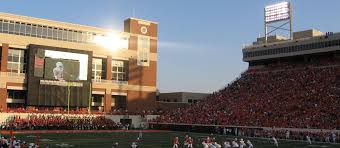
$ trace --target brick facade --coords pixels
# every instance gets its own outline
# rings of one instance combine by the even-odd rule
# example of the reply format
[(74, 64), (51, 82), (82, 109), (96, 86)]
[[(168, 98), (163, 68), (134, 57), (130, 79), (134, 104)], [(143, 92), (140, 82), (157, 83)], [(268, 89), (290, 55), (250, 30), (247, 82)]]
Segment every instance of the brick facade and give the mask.
[(2, 44), (1, 57), (2, 55), (1, 59), (1, 63), (0, 70), (2, 72), (7, 72), (7, 67), (8, 51), (9, 45), (7, 44)]
[(0, 88), (0, 110), (3, 109), (1, 110), (6, 110), (7, 108), (7, 102), (6, 104), (7, 96), (7, 89), (5, 88)]

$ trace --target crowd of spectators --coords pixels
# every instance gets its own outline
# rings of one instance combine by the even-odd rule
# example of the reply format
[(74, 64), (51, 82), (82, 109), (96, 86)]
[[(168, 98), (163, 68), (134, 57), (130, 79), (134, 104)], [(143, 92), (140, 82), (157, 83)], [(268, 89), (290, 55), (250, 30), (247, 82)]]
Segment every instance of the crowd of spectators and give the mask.
[(95, 110), (88, 111), (88, 108), (83, 108), (79, 109), (75, 108), (76, 109), (70, 109), (69, 112), (66, 108), (54, 107), (38, 107), (40, 108), (35, 107), (31, 107), (27, 108), (23, 107), (19, 107), (7, 108), (5, 111), (0, 105), (0, 112), (11, 113), (39, 113), (58, 114), (85, 114), (104, 115), (148, 115), (161, 114), (158, 112), (156, 112), (152, 110), (145, 110), (134, 112), (126, 110), (120, 109), (113, 109), (112, 111), (108, 112), (106, 112)]
[[(184, 108), (178, 108), (177, 110), (166, 112), (158, 118), (151, 122), (166, 123), (201, 124), (218, 125), (230, 125), (245, 126), (268, 127), (299, 128), (328, 129), (340, 129), (340, 100), (336, 90), (336, 83), (337, 72), (339, 68), (335, 62), (333, 66), (327, 61), (326, 66), (321, 63), (313, 64), (306, 64), (295, 66), (291, 64), (284, 65), (280, 64), (254, 71), (248, 71), (242, 74), (242, 76), (221, 90), (212, 94), (200, 102)], [(275, 67), (274, 71), (271, 67)]]
[(2, 123), (1, 128), (8, 130), (110, 130), (121, 129), (125, 126), (118, 122), (118, 124), (110, 119), (105, 118), (104, 116), (94, 116), (90, 115), (80, 116), (53, 115), (53, 114), (49, 115), (39, 114), (41, 115), (32, 114), (26, 118), (22, 118), (19, 116), (14, 116)]

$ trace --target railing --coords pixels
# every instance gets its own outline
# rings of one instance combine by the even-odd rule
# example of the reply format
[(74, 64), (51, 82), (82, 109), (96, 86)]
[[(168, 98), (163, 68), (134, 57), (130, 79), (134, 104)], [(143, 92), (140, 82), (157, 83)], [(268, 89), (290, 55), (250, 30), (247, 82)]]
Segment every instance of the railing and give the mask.
[(25, 77), (26, 75), (26, 73), (19, 73), (5, 72), (0, 72), (0, 76), (14, 77)]
[(121, 85), (128, 85), (128, 81), (122, 81), (112, 80), (98, 79), (92, 79), (92, 82), (103, 83), (111, 83)]
[(340, 130), (336, 129), (330, 130), (332, 129), (315, 129), (297, 128), (293, 128), (273, 127), (269, 127), (251, 126), (246, 126), (228, 125), (222, 125), (204, 124), (195, 124), (177, 123), (170, 123), (152, 122), (148, 122), (149, 124), (158, 125), (164, 125), (181, 126), (185, 126), (202, 127), (222, 127), (237, 128), (254, 129), (272, 130), (274, 131), (283, 130), (293, 131), (306, 132), (335, 132), (340, 133)]

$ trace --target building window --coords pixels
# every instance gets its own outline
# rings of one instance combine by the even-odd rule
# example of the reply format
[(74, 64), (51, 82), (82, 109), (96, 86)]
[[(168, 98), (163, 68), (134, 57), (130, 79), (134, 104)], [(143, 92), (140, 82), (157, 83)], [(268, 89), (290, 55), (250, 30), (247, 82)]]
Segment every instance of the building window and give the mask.
[(53, 32), (53, 28), (52, 27), (48, 27), (47, 32), (47, 38), (52, 39), (52, 38), (53, 34), (52, 36)]
[(72, 32), (72, 41), (75, 42), (77, 41), (77, 32), (73, 31)]
[(47, 29), (48, 30), (47, 27), (48, 26), (43, 26), (42, 31), (42, 38), (47, 38), (47, 31), (48, 33)]
[(119, 81), (127, 81), (127, 66), (126, 62), (122, 61), (114, 60), (112, 60), (112, 80)]
[(26, 29), (25, 33), (28, 37), (29, 36), (31, 35), (32, 27), (31, 29), (31, 24), (26, 24)]
[(3, 32), (3, 20), (0, 20), (0, 32)]
[(12, 21), (10, 21), (9, 26), (9, 32), (10, 34), (14, 34), (15, 30), (14, 25), (15, 27), (15, 23)]
[(8, 28), (9, 22), (8, 21), (4, 21), (3, 24), (3, 32), (8, 33)]
[(111, 109), (114, 110), (126, 110), (127, 108), (127, 101), (126, 96), (122, 96), (114, 95), (112, 96), (111, 105)]
[(67, 41), (67, 30), (63, 29), (65, 30), (62, 30), (62, 39), (63, 41)]
[(143, 66), (149, 66), (149, 62), (150, 46), (150, 38), (146, 37), (138, 37), (138, 51), (137, 60), (138, 60), (137, 64)]
[(99, 58), (93, 58), (92, 61), (92, 79), (97, 80), (99, 80), (103, 78), (102, 72), (103, 66), (102, 62), (103, 60)]
[(8, 52), (7, 70), (9, 72), (18, 74), (22, 73), (26, 73), (26, 65), (27, 61), (25, 55), (25, 51), (23, 50), (13, 49), (9, 49)]
[(37, 27), (38, 26), (34, 25), (32, 27), (32, 32), (31, 36), (36, 37), (37, 37)]
[(19, 30), (20, 35), (25, 35), (26, 24), (20, 24), (20, 32)]
[(62, 40), (63, 38), (63, 30), (62, 29), (58, 29), (58, 40)]
[(58, 39), (58, 29), (56, 28), (52, 28), (52, 38), (56, 40)]
[(84, 44), (87, 40), (87, 33), (86, 32), (82, 32), (82, 41)]
[(102, 103), (104, 99), (104, 95), (92, 94), (92, 102), (99, 103), (101, 104)]
[(22, 90), (7, 90), (8, 98), (11, 99), (25, 99), (26, 97), (26, 92)]
[[(44, 26), (41, 24), (28, 24), (24, 22), (19, 22), (7, 20), (0, 20), (0, 32), (19, 35), (36, 37), (40, 38), (44, 38), (56, 40), (60, 40), (72, 42), (93, 43), (93, 39), (96, 34), (96, 33), (77, 30), (69, 30), (57, 27), (49, 26)], [(148, 63), (149, 52), (144, 52), (140, 53), (142, 59), (140, 60), (145, 63), (142, 65), (147, 65)], [(142, 48), (145, 49), (149, 49), (149, 43), (147, 43), (148, 48)], [(149, 42), (149, 38), (146, 38), (148, 41)]]
[(42, 30), (43, 28), (40, 24), (37, 28), (37, 37), (42, 37)]
[(21, 26), (19, 22), (16, 22), (15, 25), (15, 34), (19, 35), (20, 33), (20, 26)]
[(68, 30), (66, 31), (67, 35), (67, 41), (72, 41), (72, 34), (71, 30)]

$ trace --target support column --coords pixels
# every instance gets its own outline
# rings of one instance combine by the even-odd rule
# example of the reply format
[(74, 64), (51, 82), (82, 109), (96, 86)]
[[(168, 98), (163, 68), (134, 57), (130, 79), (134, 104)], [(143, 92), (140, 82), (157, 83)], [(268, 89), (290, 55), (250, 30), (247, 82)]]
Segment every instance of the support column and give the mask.
[(8, 44), (4, 44), (3, 42), (2, 47), (1, 54), (2, 58), (1, 56), (1, 62), (0, 71), (3, 72), (7, 72), (7, 68), (8, 54), (8, 50), (9, 46)]
[(106, 80), (111, 80), (112, 78), (112, 56), (108, 56), (107, 58), (106, 67)]
[(5, 88), (0, 88), (0, 110), (3, 111), (7, 110), (7, 101), (6, 103), (7, 97), (7, 89)]
[(112, 98), (111, 89), (106, 89), (105, 93), (104, 102), (104, 112), (109, 113), (107, 112), (111, 112), (111, 108)]

